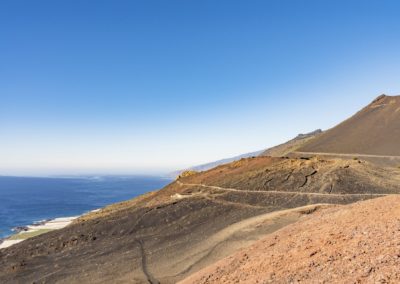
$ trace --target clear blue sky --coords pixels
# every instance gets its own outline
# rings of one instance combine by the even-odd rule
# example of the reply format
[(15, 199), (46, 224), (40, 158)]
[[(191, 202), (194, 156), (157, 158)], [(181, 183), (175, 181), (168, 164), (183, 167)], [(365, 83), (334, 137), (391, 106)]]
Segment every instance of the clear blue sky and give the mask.
[(384, 1), (257, 0), (107, 1), (49, 1), (0, 1), (0, 174), (119, 173), (135, 173), (166, 171), (260, 149), (282, 142), (298, 134), (319, 128), (326, 129), (345, 119), (381, 93), (392, 95), (400, 94), (400, 1)]

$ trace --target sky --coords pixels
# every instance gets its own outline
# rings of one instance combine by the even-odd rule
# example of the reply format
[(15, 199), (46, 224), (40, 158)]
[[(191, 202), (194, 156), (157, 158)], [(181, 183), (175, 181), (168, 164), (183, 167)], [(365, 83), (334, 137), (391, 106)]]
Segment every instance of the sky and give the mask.
[(350, 116), (381, 94), (400, 95), (400, 1), (314, 0), (180, 0), (158, 0), (108, 1), (94, 0), (0, 1), (0, 175), (38, 175), (99, 173), (110, 174), (162, 173), (273, 146), (296, 136), (319, 128), (328, 129)]

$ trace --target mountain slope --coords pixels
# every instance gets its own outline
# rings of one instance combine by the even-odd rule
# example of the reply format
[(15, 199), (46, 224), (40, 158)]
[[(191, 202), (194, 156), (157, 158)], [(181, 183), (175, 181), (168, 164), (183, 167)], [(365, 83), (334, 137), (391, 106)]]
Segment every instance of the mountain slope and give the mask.
[(333, 128), (325, 132), (302, 147), (298, 151), (302, 152), (325, 153), (359, 154), (391, 156), (400, 156), (400, 96), (388, 96), (382, 95), (352, 117)]
[(181, 284), (196, 283), (319, 283), (400, 283), (400, 258), (399, 251), (400, 225), (398, 217), (400, 213), (400, 196), (389, 196), (382, 198), (365, 201), (345, 206), (339, 206), (320, 211), (278, 231), (257, 242), (252, 246), (220, 261), (182, 281)]
[(260, 155), (264, 150), (259, 150), (261, 151), (257, 151), (243, 154), (229, 158), (219, 160), (208, 163), (195, 166), (189, 168), (184, 170), (180, 170), (169, 174), (169, 176), (176, 177), (180, 174), (185, 171), (204, 171), (209, 170), (220, 165), (221, 165), (233, 162), (244, 158), (255, 157)]
[(296, 150), (310, 140), (322, 133), (322, 130), (318, 129), (309, 133), (303, 134), (299, 134), (294, 138), (286, 142), (276, 146), (264, 150), (247, 153), (230, 158), (223, 159), (208, 163), (196, 166), (191, 167), (185, 170), (182, 170), (171, 173), (169, 176), (175, 177), (185, 171), (204, 171), (209, 170), (215, 167), (225, 164), (240, 160), (240, 159), (261, 156), (282, 157)]
[(337, 160), (258, 157), (238, 161), (180, 179), (161, 190), (144, 195), (129, 201), (109, 206), (102, 210), (85, 216), (75, 223), (63, 229), (38, 236), (11, 247), (0, 250), (0, 283), (56, 282), (61, 283), (158, 283), (174, 283), (258, 240), (266, 235), (301, 219), (303, 215), (312, 213), (325, 204), (345, 204), (378, 197), (383, 194), (400, 193), (400, 170), (381, 168), (366, 162)]
[(323, 130), (319, 129), (312, 132), (304, 134), (300, 134), (296, 137), (295, 138), (284, 143), (268, 149), (261, 153), (261, 157), (262, 156), (283, 157), (289, 154), (294, 151), (295, 151), (306, 143), (310, 141), (321, 134)]

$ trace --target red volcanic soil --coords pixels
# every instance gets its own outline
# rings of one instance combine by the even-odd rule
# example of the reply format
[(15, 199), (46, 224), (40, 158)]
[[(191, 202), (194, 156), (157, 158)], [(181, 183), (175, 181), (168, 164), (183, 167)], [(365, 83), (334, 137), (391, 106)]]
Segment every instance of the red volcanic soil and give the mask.
[(252, 246), (222, 260), (190, 276), (180, 283), (308, 283), (400, 283), (400, 197), (395, 195), (322, 210), (294, 224), (288, 226), (276, 232), (257, 242)]
[(337, 126), (325, 132), (298, 149), (297, 151), (302, 152), (327, 153), (358, 154), (394, 156), (400, 156), (400, 96), (388, 96), (382, 95), (373, 101), (373, 102), (350, 118)]
[[(332, 159), (299, 159), (260, 157), (245, 159), (217, 167), (205, 172), (187, 174), (162, 189), (125, 202), (111, 205), (99, 211), (84, 216), (66, 228), (40, 235), (0, 251), (0, 283), (175, 283), (218, 261), (251, 245), (285, 226), (304, 219), (304, 215), (316, 214), (329, 204), (346, 204), (400, 192), (400, 169), (386, 169), (364, 161)], [(343, 233), (343, 235), (328, 237), (335, 245), (339, 239), (349, 236), (348, 232), (333, 226), (331, 231), (327, 228), (321, 232)], [(310, 238), (319, 233), (321, 224), (311, 222), (306, 231), (311, 232)], [(305, 239), (301, 234), (296, 245), (301, 250)], [(268, 257), (273, 263), (279, 264), (279, 259)], [(349, 214), (355, 220), (363, 215)], [(316, 250), (321, 244), (317, 243), (310, 247)], [(370, 220), (381, 217), (377, 212)], [(398, 228), (388, 223), (394, 231)], [(240, 272), (241, 267), (234, 263)], [(324, 254), (319, 252), (316, 258)]]

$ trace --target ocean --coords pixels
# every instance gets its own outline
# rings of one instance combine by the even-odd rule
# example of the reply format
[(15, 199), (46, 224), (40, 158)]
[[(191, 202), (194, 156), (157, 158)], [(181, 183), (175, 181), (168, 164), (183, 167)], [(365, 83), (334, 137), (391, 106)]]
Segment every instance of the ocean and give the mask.
[(11, 229), (17, 226), (26, 226), (38, 221), (60, 217), (66, 217), (79, 215), (92, 210), (103, 207), (109, 204), (130, 199), (134, 197), (152, 190), (160, 189), (172, 181), (171, 179), (160, 177), (138, 176), (99, 176), (94, 177), (54, 178), (10, 177), (0, 177), (0, 238), (3, 238), (13, 233)]

